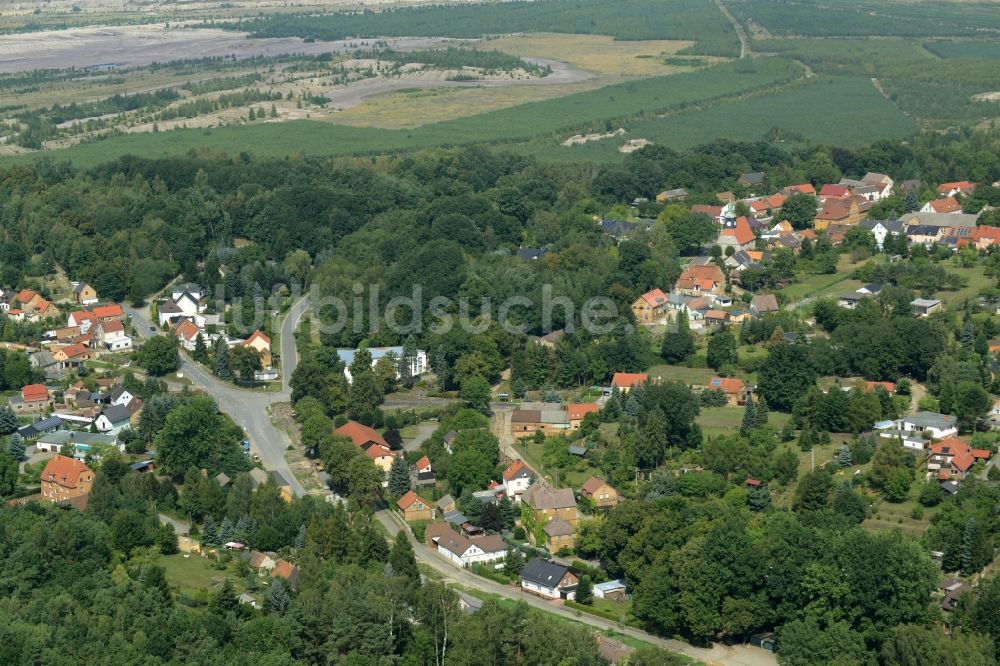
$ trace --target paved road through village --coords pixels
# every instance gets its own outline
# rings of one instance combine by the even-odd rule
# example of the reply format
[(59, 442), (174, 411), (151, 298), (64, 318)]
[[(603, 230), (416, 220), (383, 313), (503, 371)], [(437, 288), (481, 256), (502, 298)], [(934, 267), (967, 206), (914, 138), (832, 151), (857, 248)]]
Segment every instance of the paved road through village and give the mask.
[[(277, 472), (286, 479), (294, 494), (300, 496), (305, 494), (305, 488), (293, 474), (284, 456), (290, 441), (287, 435), (273, 425), (269, 413), (269, 406), (274, 402), (290, 400), (289, 379), (297, 361), (294, 340), (294, 331), (299, 319), (308, 307), (308, 300), (304, 297), (292, 306), (282, 323), (280, 337), (282, 361), (282, 391), (268, 393), (243, 389), (220, 381), (182, 353), (180, 370), (196, 387), (202, 389), (216, 401), (220, 410), (231, 416), (236, 423), (245, 429), (253, 452), (259, 456), (264, 467), (268, 470)], [(153, 335), (148, 310), (123, 306), (141, 337), (147, 338)]]

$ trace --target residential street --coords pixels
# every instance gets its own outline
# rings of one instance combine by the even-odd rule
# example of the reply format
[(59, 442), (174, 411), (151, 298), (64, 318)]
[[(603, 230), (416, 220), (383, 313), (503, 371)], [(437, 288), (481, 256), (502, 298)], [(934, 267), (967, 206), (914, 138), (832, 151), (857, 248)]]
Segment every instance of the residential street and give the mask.
[[(236, 423), (245, 429), (252, 451), (259, 456), (264, 467), (269, 471), (276, 471), (287, 481), (295, 495), (305, 495), (305, 488), (293, 475), (283, 454), (291, 442), (286, 434), (274, 426), (269, 415), (269, 407), (272, 402), (286, 401), (291, 397), (286, 384), (297, 361), (294, 349), (294, 327), (307, 306), (307, 299), (304, 297), (293, 305), (282, 323), (281, 332), (283, 367), (283, 391), (268, 393), (239, 388), (230, 384), (223, 383), (182, 354), (179, 370), (197, 387), (203, 390), (216, 400), (220, 410), (231, 416)], [(147, 338), (152, 334), (148, 308), (136, 309), (123, 304), (126, 314), (130, 316), (140, 337)], [(286, 340), (291, 344), (291, 352), (285, 352)]]
[[(417, 542), (412, 533), (407, 530), (417, 560), (443, 575), (446, 581), (515, 600), (523, 601), (533, 607), (603, 630), (613, 630), (647, 642), (675, 653), (680, 653), (708, 664), (722, 664), (728, 666), (773, 666), (778, 664), (774, 654), (761, 649), (742, 645), (729, 646), (714, 643), (711, 648), (699, 648), (677, 640), (660, 638), (644, 631), (605, 620), (597, 616), (568, 609), (563, 606), (523, 592), (519, 588), (503, 585), (476, 575), (469, 571), (452, 565), (432, 552), (425, 546)], [(389, 509), (376, 512), (376, 517), (391, 535), (395, 536), (401, 528), (400, 522)]]

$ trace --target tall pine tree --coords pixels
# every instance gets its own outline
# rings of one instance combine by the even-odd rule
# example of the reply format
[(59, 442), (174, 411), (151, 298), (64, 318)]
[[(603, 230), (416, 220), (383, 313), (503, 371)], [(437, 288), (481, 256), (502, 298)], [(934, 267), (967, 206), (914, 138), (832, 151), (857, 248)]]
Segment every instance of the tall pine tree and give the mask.
[(223, 338), (221, 337), (215, 342), (213, 357), (213, 372), (218, 378), (226, 380), (231, 379), (233, 375), (230, 365), (228, 348)]
[(409, 471), (409, 467), (403, 455), (397, 455), (393, 460), (389, 471), (388, 488), (390, 496), (394, 498), (399, 498), (408, 492), (411, 488), (411, 481)]
[(199, 332), (196, 337), (195, 346), (191, 357), (196, 361), (203, 364), (207, 364), (209, 360), (209, 353), (203, 336), (201, 332)]
[(752, 394), (748, 394), (747, 397), (745, 410), (740, 428), (740, 435), (747, 436), (750, 430), (754, 429), (758, 424), (754, 402)]
[(669, 363), (675, 364), (681, 362), (689, 356), (694, 353), (695, 348), (693, 336), (690, 331), (686, 307), (676, 315), (676, 326), (673, 331), (669, 331), (664, 335), (661, 347), (661, 356)]

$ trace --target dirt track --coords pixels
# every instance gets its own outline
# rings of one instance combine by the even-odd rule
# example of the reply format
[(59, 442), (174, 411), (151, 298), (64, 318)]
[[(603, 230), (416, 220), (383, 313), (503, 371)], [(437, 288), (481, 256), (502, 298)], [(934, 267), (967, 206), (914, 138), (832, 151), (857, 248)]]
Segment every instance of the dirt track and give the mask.
[(503, 78), (473, 81), (452, 81), (441, 78), (430, 78), (422, 76), (402, 77), (398, 79), (369, 79), (334, 89), (326, 95), (331, 101), (334, 108), (343, 110), (361, 104), (365, 98), (405, 89), (425, 89), (441, 87), (499, 87), (533, 85), (546, 85), (576, 83), (595, 77), (592, 73), (570, 67), (567, 63), (541, 58), (524, 58), (524, 60), (542, 66), (550, 66), (553, 70), (548, 76), (537, 78), (516, 79), (512, 78)]

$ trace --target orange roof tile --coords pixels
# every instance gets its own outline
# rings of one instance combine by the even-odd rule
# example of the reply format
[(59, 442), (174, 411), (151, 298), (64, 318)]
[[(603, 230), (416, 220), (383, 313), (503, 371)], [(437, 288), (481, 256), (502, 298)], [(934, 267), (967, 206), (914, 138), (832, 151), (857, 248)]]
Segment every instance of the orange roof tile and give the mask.
[(740, 245), (746, 245), (754, 241), (756, 237), (745, 216), (740, 216), (737, 219), (734, 227), (725, 229), (721, 232), (723, 236), (733, 236)]
[(431, 466), (431, 462), (427, 455), (423, 455), (416, 463), (417, 470), (426, 468)]
[(401, 510), (405, 511), (411, 507), (415, 502), (419, 501), (423, 503), (425, 507), (430, 508), (432, 504), (418, 495), (412, 490), (409, 491), (397, 500), (397, 505)]
[(243, 343), (244, 346), (248, 346), (258, 339), (263, 341), (270, 347), (271, 343), (271, 339), (267, 336), (260, 330), (255, 330)]
[(569, 421), (578, 420), (582, 420), (588, 413), (597, 413), (599, 410), (599, 406), (595, 403), (570, 403), (567, 407), (567, 416)]
[(648, 375), (645, 373), (628, 373), (618, 372), (613, 374), (612, 382), (612, 386), (623, 388), (629, 388), (643, 384), (648, 380)]
[(957, 200), (952, 196), (947, 197), (930, 201), (929, 204), (933, 211), (937, 213), (953, 213), (961, 210), (961, 206)]
[(21, 389), (21, 393), (23, 401), (40, 401), (47, 400), (49, 396), (47, 388), (41, 384), (31, 384), (25, 386)]
[(377, 431), (369, 427), (355, 421), (349, 421), (340, 427), (335, 429), (334, 433), (340, 435), (350, 438), (355, 445), (361, 447), (370, 443), (389, 449), (389, 445)]
[(745, 384), (740, 378), (730, 378), (714, 377), (710, 379), (708, 386), (711, 390), (719, 390), (727, 394), (738, 394), (745, 388)]
[(124, 317), (124, 313), (120, 305), (116, 304), (109, 304), (111, 305), (95, 306), (92, 311), (95, 316), (99, 318), (116, 317)]
[(46, 465), (40, 478), (44, 482), (53, 482), (60, 486), (67, 488), (75, 488), (79, 483), (81, 475), (85, 473), (93, 474), (89, 467), (81, 461), (61, 455), (55, 455)]
[(658, 307), (667, 303), (667, 295), (661, 289), (656, 288), (647, 292), (639, 297), (652, 307)]

